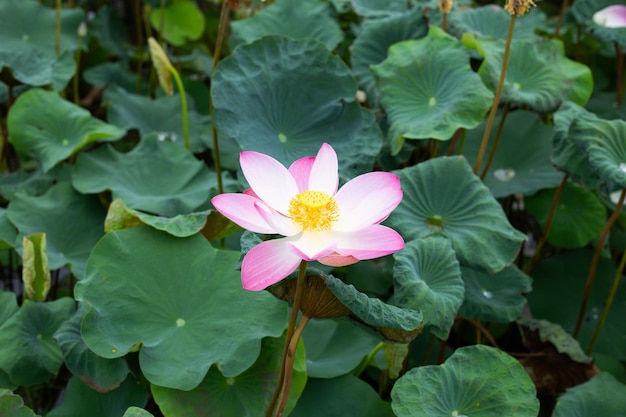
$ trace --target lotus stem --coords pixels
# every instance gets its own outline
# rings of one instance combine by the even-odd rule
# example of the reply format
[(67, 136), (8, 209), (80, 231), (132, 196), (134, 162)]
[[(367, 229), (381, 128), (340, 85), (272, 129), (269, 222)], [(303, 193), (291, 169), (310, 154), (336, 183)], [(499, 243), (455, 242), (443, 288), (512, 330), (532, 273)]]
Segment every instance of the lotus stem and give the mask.
[(308, 322), (309, 318), (303, 315), (300, 320), (292, 336), (287, 352), (285, 366), (284, 380), (282, 386), (282, 391), (280, 395), (280, 400), (276, 412), (276, 417), (282, 417), (286, 407), (292, 383), (293, 371), (293, 367), (296, 353), (297, 345), (301, 337), (302, 333)]
[(527, 274), (531, 273), (539, 258), (543, 247), (544, 246), (550, 231), (556, 210), (563, 190), (569, 178), (569, 174), (565, 174), (554, 195), (548, 216), (543, 233), (530, 260), (527, 261), (523, 268), (523, 272)]
[(595, 249), (588, 275), (583, 294), (583, 298), (581, 304), (580, 309), (575, 328), (572, 334), (575, 339), (579, 335), (586, 310), (588, 302), (590, 291), (595, 278), (595, 275), (604, 243), (610, 229), (620, 215), (626, 196), (626, 189), (622, 189), (618, 202), (612, 214), (607, 221), (601, 233)]
[(353, 371), (352, 373), (354, 376), (359, 377), (373, 359), (377, 352), (385, 346), (384, 342), (379, 342), (365, 357), (360, 363)]
[(623, 87), (624, 65), (624, 52), (621, 46), (616, 44), (615, 49), (616, 47), (617, 63), (617, 84), (616, 88), (617, 90), (617, 107), (619, 108), (623, 101)]
[(489, 114), (486, 127), (483, 136), (478, 156), (474, 168), (474, 174), (478, 175), (479, 170), (484, 156), (489, 139), (490, 134), (500, 101), (507, 70), (510, 53), (511, 45), (516, 19), (516, 15), (512, 15), (509, 26), (502, 64), (502, 68), (492, 107)]
[(183, 122), (183, 134), (184, 138), (185, 148), (189, 150), (190, 148), (189, 132), (188, 125), (188, 113), (186, 95), (184, 87), (178, 71), (172, 66), (170, 70), (175, 80), (181, 96), (181, 102)]
[(135, 0), (134, 4), (134, 8), (136, 32), (137, 41), (138, 49), (137, 78), (137, 83), (136, 90), (137, 94), (141, 94), (142, 83), (143, 79), (144, 47), (143, 33), (142, 28), (141, 0)]
[(622, 273), (626, 264), (626, 248), (623, 253), (617, 270), (608, 296), (605, 303), (602, 313), (600, 317), (593, 336), (587, 351), (587, 355), (591, 356), (596, 345), (614, 299), (622, 277)]
[[(221, 9), (216, 42), (213, 59), (212, 74), (214, 73), (220, 58), (223, 40), (226, 29), (228, 25), (229, 13), (229, 4), (228, 0), (224, 0)], [(223, 186), (221, 168), (219, 147), (218, 134), (215, 124), (214, 111), (212, 97), (210, 94), (210, 113), (213, 148), (213, 156), (217, 179), (218, 193), (223, 193)]]
[(79, 87), (80, 75), (80, 63), (82, 51), (82, 45), (83, 39), (86, 35), (86, 24), (83, 22), (81, 22), (78, 29), (78, 42), (75, 60), (76, 60), (76, 66), (75, 73), (73, 79), (73, 93), (74, 103), (79, 106), (80, 103)]
[(299, 267), (293, 304), (287, 328), (287, 333), (285, 339), (281, 368), (273, 396), (266, 412), (266, 417), (271, 417), (275, 406), (283, 387), (286, 370), (288, 352), (290, 343), (295, 331), (297, 318), (303, 298), (306, 278), (307, 261), (302, 261)]
[(62, 4), (61, 0), (56, 0), (55, 11), (55, 51), (57, 58), (61, 52), (61, 47), (60, 43), (61, 37), (61, 8)]
[(509, 102), (504, 107), (502, 115), (496, 134), (492, 148), (491, 148), (489, 156), (482, 173), (480, 177), (482, 181), (484, 179), (492, 163), (499, 145), (500, 140), (505, 122), (509, 112), (510, 108)]
[(558, 18), (554, 34), (553, 35), (554, 39), (559, 37), (560, 30), (565, 12), (569, 6), (570, 1), (568, 0), (563, 0), (558, 17)]

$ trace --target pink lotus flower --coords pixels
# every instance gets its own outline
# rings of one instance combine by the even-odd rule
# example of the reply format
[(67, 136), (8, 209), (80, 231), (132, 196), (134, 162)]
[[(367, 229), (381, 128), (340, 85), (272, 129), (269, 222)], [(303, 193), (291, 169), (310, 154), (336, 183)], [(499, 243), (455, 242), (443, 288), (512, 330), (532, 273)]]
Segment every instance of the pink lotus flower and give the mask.
[(626, 27), (626, 6), (622, 5), (614, 5), (605, 8), (595, 13), (593, 17), (593, 21), (597, 24), (603, 26), (611, 28), (615, 28)]
[(212, 198), (212, 203), (219, 212), (240, 226), (257, 233), (282, 235), (286, 237), (266, 241), (252, 248), (245, 257), (242, 264), (242, 284), (246, 290), (261, 290), (280, 281), (296, 270), (302, 260), (315, 261), (332, 266), (345, 266), (364, 260), (380, 257), (403, 249), (404, 241), (396, 231), (380, 224), (401, 201), (402, 195), (399, 178), (394, 174), (383, 172), (373, 172), (361, 175), (348, 182), (338, 191), (338, 165), (336, 153), (330, 145), (323, 144), (316, 157), (305, 157), (294, 162), (288, 169), (271, 157), (257, 152), (247, 151), (240, 154), (241, 168), (251, 188), (240, 194), (222, 194)]

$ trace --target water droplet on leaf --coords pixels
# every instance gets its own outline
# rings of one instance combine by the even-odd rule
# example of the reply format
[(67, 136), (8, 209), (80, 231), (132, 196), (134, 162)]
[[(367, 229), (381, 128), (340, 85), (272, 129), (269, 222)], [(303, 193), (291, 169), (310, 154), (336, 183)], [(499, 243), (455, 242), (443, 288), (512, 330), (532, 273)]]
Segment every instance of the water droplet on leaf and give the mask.
[(510, 180), (514, 178), (515, 176), (515, 170), (514, 170), (510, 168), (506, 169), (500, 168), (502, 169), (498, 169), (493, 172), (494, 177), (499, 180), (505, 182)]

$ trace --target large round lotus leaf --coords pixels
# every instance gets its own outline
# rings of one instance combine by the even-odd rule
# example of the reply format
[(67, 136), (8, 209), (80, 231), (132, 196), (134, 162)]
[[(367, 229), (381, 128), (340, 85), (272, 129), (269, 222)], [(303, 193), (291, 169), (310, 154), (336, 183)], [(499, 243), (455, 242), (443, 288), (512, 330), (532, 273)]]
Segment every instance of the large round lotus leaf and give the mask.
[(57, 269), (69, 264), (74, 275), (79, 279), (83, 276), (87, 259), (93, 247), (103, 234), (105, 211), (97, 198), (93, 196), (87, 196), (77, 193), (68, 182), (60, 182), (55, 185), (44, 194), (40, 196), (31, 196), (19, 191), (8, 205), (7, 212), (8, 219), (17, 227), (19, 232), (15, 242), (15, 247), (21, 252), (22, 241), (24, 236), (42, 232), (46, 234), (48, 262), (50, 270)]
[[(138, 75), (130, 70), (127, 62), (120, 61), (114, 62), (106, 62), (86, 69), (82, 74), (82, 79), (94, 87), (103, 88), (113, 84), (126, 91), (136, 91), (138, 83)], [(141, 92), (146, 92), (147, 80), (143, 79)], [(106, 95), (110, 91), (105, 91)]]
[(129, 371), (125, 358), (106, 359), (98, 356), (86, 346), (80, 334), (80, 326), (88, 309), (84, 304), (80, 304), (78, 309), (70, 319), (62, 324), (53, 336), (58, 343), (62, 353), (64, 361), (68, 369), (86, 385), (99, 392), (106, 392), (117, 388), (126, 378)]
[(209, 190), (216, 185), (216, 175), (184, 148), (174, 143), (157, 140), (154, 136), (147, 136), (134, 149), (124, 155), (110, 146), (103, 146), (92, 152), (79, 154), (72, 175), (72, 183), (80, 193), (97, 193), (111, 189), (114, 199), (121, 198), (128, 207), (168, 217), (190, 213), (206, 204), (210, 196)]
[[(606, 222), (606, 208), (596, 193), (569, 182), (563, 190), (556, 208), (548, 237), (548, 242), (556, 247), (566, 249), (584, 247), (598, 238)], [(526, 210), (537, 219), (543, 229), (544, 228), (550, 211), (555, 193), (555, 189), (545, 190), (525, 199)]]
[(94, 39), (97, 39), (98, 43), (112, 55), (116, 55), (125, 58), (133, 51), (134, 46), (130, 42), (126, 28), (119, 13), (114, 5), (103, 5), (97, 9), (96, 15), (90, 27), (90, 32)]
[(114, 358), (123, 356), (137, 346), (141, 347), (139, 358), (142, 370), (150, 382), (161, 386), (186, 390), (192, 389), (202, 381), (210, 366), (218, 362), (225, 377), (234, 377), (250, 367), (258, 357), (263, 337), (281, 335), (286, 323), (286, 305), (267, 293), (248, 292), (241, 289), (240, 275), (236, 268), (240, 253), (216, 250), (200, 235), (182, 239), (143, 226), (124, 230), (109, 232), (92, 251), (87, 268), (87, 276), (75, 287), (76, 300), (87, 302), (92, 309), (86, 315), (81, 328), (82, 335), (89, 348), (102, 357)]
[[(539, 112), (552, 112), (564, 101), (570, 100), (582, 106), (590, 99), (593, 88), (593, 80), (591, 70), (586, 66), (569, 59), (565, 55), (563, 45), (559, 40), (535, 37), (534, 39), (522, 39), (514, 40), (511, 46), (505, 81), (500, 102), (520, 106), (527, 106)], [(478, 72), (486, 84), (494, 91), (500, 80), (505, 43), (500, 39), (478, 39), (471, 35), (464, 35), (462, 40), (468, 46), (477, 50), (485, 58)]]
[[(263, 417), (267, 409), (278, 381), (285, 338), (265, 338), (263, 342), (262, 351), (254, 365), (238, 376), (227, 378), (222, 375), (216, 367), (212, 367), (205, 378), (199, 386), (190, 391), (181, 391), (152, 385), (152, 392), (161, 412), (167, 417), (231, 417), (238, 416)], [(305, 354), (300, 343), (295, 355), (291, 389), (285, 412), (287, 416), (304, 389), (307, 379), (305, 368)]]
[(434, 234), (441, 233), (450, 238), (457, 257), (461, 264), (481, 269), (491, 273), (498, 272), (513, 262), (526, 236), (512, 227), (508, 221), (501, 207), (484, 184), (472, 173), (472, 169), (463, 157), (439, 157), (396, 172), (401, 180), (404, 196), (398, 208), (391, 213), (388, 223), (402, 234), (406, 241)]
[[(106, 90), (104, 98), (108, 105), (107, 115), (109, 123), (126, 130), (134, 128), (139, 130), (141, 137), (154, 132), (160, 140), (165, 140), (184, 144), (183, 122), (180, 95), (176, 95), (160, 97), (156, 99), (129, 93), (119, 88)], [(190, 147), (193, 152), (200, 152), (212, 146), (212, 137), (209, 117), (196, 112), (192, 101), (188, 98), (188, 122)]]
[(37, 195), (45, 193), (53, 184), (59, 180), (51, 171), (46, 174), (43, 174), (38, 170), (31, 172), (21, 171), (17, 171), (4, 173), (0, 177), (0, 194), (7, 200), (13, 199), (15, 193), (21, 190), (33, 195)]
[(348, 373), (353, 370), (370, 351), (379, 343), (379, 339), (371, 335), (363, 329), (344, 319), (313, 319), (307, 324), (302, 337), (304, 341), (306, 352), (306, 364), (308, 377), (317, 378), (333, 378)]
[(519, 362), (507, 354), (494, 348), (481, 345), (459, 348), (443, 365), (413, 368), (397, 381), (391, 393), (393, 411), (397, 417), (424, 417), (443, 416), (492, 417), (513, 416), (520, 417), (537, 417), (539, 410), (539, 402), (536, 397), (534, 384)]
[(220, 62), (212, 79), (212, 89), (215, 123), (221, 135), (235, 139), (244, 150), (253, 150), (269, 154), (287, 166), (297, 159), (307, 155), (315, 155), (323, 141), (331, 144), (340, 156), (339, 164), (340, 175), (349, 178), (371, 170), (376, 156), (382, 147), (382, 135), (373, 115), (355, 102), (357, 86), (349, 68), (338, 57), (331, 54), (326, 47), (314, 40), (296, 40), (274, 35), (236, 48), (232, 55)]
[(313, 38), (323, 43), (328, 49), (332, 50), (345, 38), (335, 17), (331, 17), (331, 9), (329, 4), (316, 0), (279, 0), (253, 17), (231, 23), (232, 31), (230, 42), (232, 48), (244, 43), (249, 43), (268, 35), (281, 35), (293, 38)]
[(309, 379), (305, 389), (290, 417), (346, 416), (373, 417), (393, 417), (394, 415), (389, 404), (381, 399), (373, 389), (365, 382), (352, 375), (348, 374), (332, 379)]
[[(561, 252), (541, 262), (535, 269), (533, 276), (533, 291), (527, 295), (529, 305), (534, 317), (548, 320), (561, 325), (567, 331), (573, 331), (579, 311), (592, 254), (592, 250), (574, 250), (576, 251)], [(626, 286), (622, 281), (617, 293), (594, 352), (610, 355), (619, 360), (626, 360), (626, 334), (623, 330), (626, 313)], [(613, 262), (607, 259), (600, 259), (595, 280), (590, 292), (588, 305), (578, 339), (584, 349), (589, 345), (606, 301), (616, 268)]]
[[(484, 183), (491, 191), (494, 197), (501, 198), (518, 193), (530, 195), (544, 188), (556, 187), (563, 177), (563, 173), (556, 170), (551, 162), (553, 129), (545, 124), (537, 114), (524, 111), (515, 111), (508, 114), (505, 121), (497, 151), (484, 179)], [(463, 153), (469, 161), (475, 161), (478, 155), (486, 122), (478, 128), (467, 132)], [(494, 127), (485, 155), (490, 155), (494, 140), (496, 128)], [(502, 115), (496, 117), (494, 126), (499, 126)]]
[[(460, 38), (465, 32), (479, 38), (506, 39), (508, 32), (511, 15), (501, 7), (496, 5), (487, 5), (481, 7), (461, 9), (455, 11), (449, 14), (449, 20), (450, 32)], [(535, 38), (535, 29), (546, 20), (545, 14), (540, 13), (538, 9), (532, 9), (529, 13), (524, 16), (523, 23), (518, 23), (514, 29), (514, 39), (527, 38)]]
[(401, 307), (422, 311), (425, 326), (431, 326), (430, 331), (439, 339), (446, 340), (459, 308), (463, 302), (464, 294), (464, 287), (458, 262), (449, 239), (438, 237), (423, 239), (416, 239), (407, 243), (403, 251), (394, 254), (395, 261), (393, 274), (395, 283), (393, 296), (390, 302)]
[(105, 393), (100, 393), (91, 389), (77, 378), (72, 376), (68, 384), (61, 404), (45, 416), (48, 417), (118, 417), (122, 415), (129, 406), (136, 406), (143, 407), (147, 402), (148, 395), (145, 385), (139, 383), (130, 377), (118, 388), (112, 391)]
[(154, 415), (147, 411), (143, 409), (137, 407), (131, 406), (126, 411), (122, 417), (154, 417)]
[(609, 373), (603, 372), (585, 383), (568, 389), (566, 393), (559, 397), (554, 410), (553, 417), (581, 417), (618, 416), (623, 414), (626, 407), (626, 386), (618, 381)]
[[(189, 40), (197, 40), (202, 36), (205, 26), (205, 20), (202, 12), (194, 1), (182, 0), (174, 3), (162, 10), (159, 8), (154, 8), (150, 14), (150, 22), (153, 28), (158, 31), (162, 26), (163, 30), (162, 35), (170, 44), (177, 46), (182, 46)], [(163, 26), (160, 25), (163, 21)]]
[(369, 18), (386, 17), (391, 15), (395, 15), (406, 12), (409, 8), (409, 4), (410, 2), (402, 0), (352, 0), (352, 5), (356, 13), (361, 16)]
[(12, 248), (14, 244), (17, 233), (16, 229), (10, 222), (6, 214), (6, 209), (2, 208), (0, 210), (0, 249), (5, 249)]
[(87, 145), (96, 141), (114, 141), (120, 138), (125, 134), (123, 130), (93, 117), (88, 111), (61, 98), (57, 93), (40, 89), (33, 89), (19, 96), (9, 112), (7, 123), (11, 134), (8, 139), (18, 151), (35, 158), (41, 165), (44, 172), (48, 171), (59, 162), (64, 160)]
[(359, 85), (365, 92), (370, 106), (379, 107), (379, 93), (373, 76), (370, 70), (370, 65), (378, 64), (386, 59), (389, 47), (398, 42), (413, 39), (418, 39), (426, 36), (428, 29), (428, 21), (420, 9), (409, 12), (392, 16), (382, 19), (376, 19), (364, 21), (356, 38), (351, 47), (351, 63), (353, 74), (357, 78)]
[(573, 180), (593, 189), (599, 185), (601, 178), (595, 168), (590, 164), (587, 152), (587, 141), (589, 137), (588, 130), (601, 123), (601, 119), (594, 114), (571, 102), (565, 102), (554, 116), (554, 129), (552, 161), (558, 168), (568, 173)]
[(44, 303), (26, 301), (19, 310), (0, 326), (0, 369), (8, 374), (10, 381), (17, 385), (27, 386), (41, 383), (55, 376), (63, 363), (61, 351), (53, 337), (54, 333), (62, 323), (70, 317), (74, 310), (74, 301), (70, 298), (62, 298), (55, 301)]
[(46, 7), (36, 0), (3, 0), (0, 4), (0, 43), (2, 47), (0, 51), (0, 70), (5, 66), (11, 68), (12, 74), (15, 79), (23, 83), (35, 86), (41, 86), (52, 84), (57, 90), (62, 89), (73, 74), (75, 69), (73, 62), (73, 51), (77, 48), (78, 38), (77, 30), (81, 21), (85, 20), (84, 12), (79, 8), (61, 10), (60, 57), (56, 54), (55, 41), (56, 12), (54, 8)]
[(0, 417), (36, 417), (37, 415), (29, 408), (25, 406), (22, 397), (7, 389), (0, 389)]
[(622, 0), (577, 0), (572, 5), (569, 10), (579, 24), (580, 24), (597, 39), (602, 42), (609, 43), (614, 42), (626, 49), (626, 28), (620, 27), (606, 27), (598, 24), (593, 21), (593, 17), (595, 13), (607, 7), (615, 5), (626, 5), (626, 1)]
[(389, 48), (389, 56), (383, 63), (371, 67), (381, 95), (381, 101), (390, 123), (389, 138), (393, 155), (399, 152), (405, 139), (425, 139), (430, 138), (444, 140), (449, 139), (459, 127), (470, 129), (479, 125), (492, 103), (493, 95), (482, 82), (479, 76), (470, 68), (468, 51), (460, 42), (437, 27), (431, 27), (428, 36), (422, 39), (400, 42)]
[(461, 267), (462, 277), (465, 284), (465, 298), (459, 313), (465, 317), (489, 322), (508, 323), (519, 317), (526, 302), (525, 293), (531, 291), (531, 279), (514, 265), (512, 265), (497, 273), (492, 275), (470, 268)]
[(4, 324), (12, 315), (16, 313), (19, 309), (16, 298), (16, 294), (12, 292), (6, 292), (0, 290), (0, 325)]

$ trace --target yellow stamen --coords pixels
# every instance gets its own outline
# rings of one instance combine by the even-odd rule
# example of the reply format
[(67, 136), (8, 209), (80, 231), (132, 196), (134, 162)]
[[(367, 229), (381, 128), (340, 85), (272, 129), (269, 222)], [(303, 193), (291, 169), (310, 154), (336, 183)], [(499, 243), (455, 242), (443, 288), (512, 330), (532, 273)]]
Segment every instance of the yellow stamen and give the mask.
[(321, 231), (328, 230), (339, 219), (339, 208), (336, 202), (331, 196), (324, 192), (320, 191), (312, 191), (308, 190), (299, 194), (290, 201), (289, 210), (289, 214), (294, 222), (300, 224), (305, 231)]

